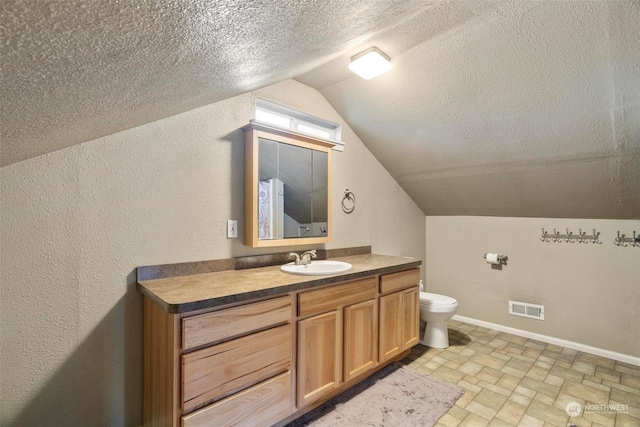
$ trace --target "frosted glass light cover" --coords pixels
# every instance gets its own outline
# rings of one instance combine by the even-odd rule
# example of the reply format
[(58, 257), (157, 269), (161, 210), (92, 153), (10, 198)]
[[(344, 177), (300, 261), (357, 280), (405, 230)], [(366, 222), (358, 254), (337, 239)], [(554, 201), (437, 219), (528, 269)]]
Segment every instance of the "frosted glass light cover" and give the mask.
[(364, 79), (367, 80), (371, 79), (390, 70), (392, 66), (387, 56), (381, 51), (374, 47), (360, 53), (352, 57), (349, 65), (349, 69)]

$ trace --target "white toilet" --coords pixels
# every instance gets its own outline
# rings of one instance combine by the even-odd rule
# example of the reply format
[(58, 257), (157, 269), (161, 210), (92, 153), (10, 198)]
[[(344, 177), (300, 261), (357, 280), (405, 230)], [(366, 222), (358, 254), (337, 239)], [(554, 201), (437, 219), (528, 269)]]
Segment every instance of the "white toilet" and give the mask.
[(423, 336), (420, 342), (423, 345), (434, 348), (447, 348), (449, 345), (448, 331), (446, 321), (452, 317), (458, 310), (458, 303), (456, 299), (446, 296), (438, 294), (425, 292), (420, 292), (420, 317), (421, 321), (426, 323)]

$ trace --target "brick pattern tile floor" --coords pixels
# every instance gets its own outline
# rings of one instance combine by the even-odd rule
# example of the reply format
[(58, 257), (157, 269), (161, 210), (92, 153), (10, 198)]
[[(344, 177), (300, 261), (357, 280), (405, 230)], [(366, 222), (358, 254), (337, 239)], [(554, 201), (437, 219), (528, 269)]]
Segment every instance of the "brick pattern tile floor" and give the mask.
[[(457, 402), (438, 422), (437, 427), (474, 426), (560, 426), (595, 427), (599, 426), (640, 427), (640, 367), (606, 358), (453, 320), (448, 320), (450, 347), (446, 349), (434, 349), (418, 345), (403, 362), (411, 367), (459, 385), (465, 389), (465, 393)], [(579, 415), (569, 417), (566, 405), (578, 403)]]

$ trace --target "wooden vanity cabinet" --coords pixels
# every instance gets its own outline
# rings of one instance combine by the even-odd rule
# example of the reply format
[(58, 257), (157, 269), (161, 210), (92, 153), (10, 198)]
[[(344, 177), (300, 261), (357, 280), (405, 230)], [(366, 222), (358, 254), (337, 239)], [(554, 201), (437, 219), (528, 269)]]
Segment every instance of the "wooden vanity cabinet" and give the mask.
[(377, 357), (377, 304), (375, 298), (323, 314), (299, 321), (298, 326), (298, 407), (303, 407), (334, 390), (343, 382), (347, 382), (376, 367)]
[(148, 299), (144, 298), (144, 397), (143, 426), (195, 427), (206, 426), (269, 426), (287, 417), (293, 412), (292, 387), (293, 318), (292, 297), (288, 295), (269, 300), (251, 303), (192, 316), (168, 313)]
[(300, 317), (314, 315), (298, 321), (298, 361), (297, 368), (298, 408), (306, 406), (331, 393), (343, 383), (375, 367), (376, 363), (377, 324), (376, 317), (377, 277), (370, 277), (364, 279), (312, 291), (302, 292), (298, 295), (298, 309)]
[(265, 427), (284, 424), (355, 384), (386, 365), (407, 355), (410, 348), (418, 342), (419, 312), (419, 268), (388, 274), (371, 276), (291, 293), (266, 300), (248, 302), (234, 306), (180, 314), (171, 314), (148, 298), (144, 298), (143, 426), (164, 427), (242, 426)]
[(380, 363), (389, 360), (415, 345), (419, 342), (419, 292), (418, 288), (419, 276), (419, 268), (380, 276), (380, 293), (379, 326), (380, 330), (379, 345)]

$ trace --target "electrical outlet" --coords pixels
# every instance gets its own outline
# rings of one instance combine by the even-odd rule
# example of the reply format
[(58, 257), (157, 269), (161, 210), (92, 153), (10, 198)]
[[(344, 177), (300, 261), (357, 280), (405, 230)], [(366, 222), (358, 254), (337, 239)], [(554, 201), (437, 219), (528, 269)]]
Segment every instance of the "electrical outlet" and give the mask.
[(231, 239), (232, 238), (238, 238), (237, 220), (228, 220), (227, 223), (227, 238)]

